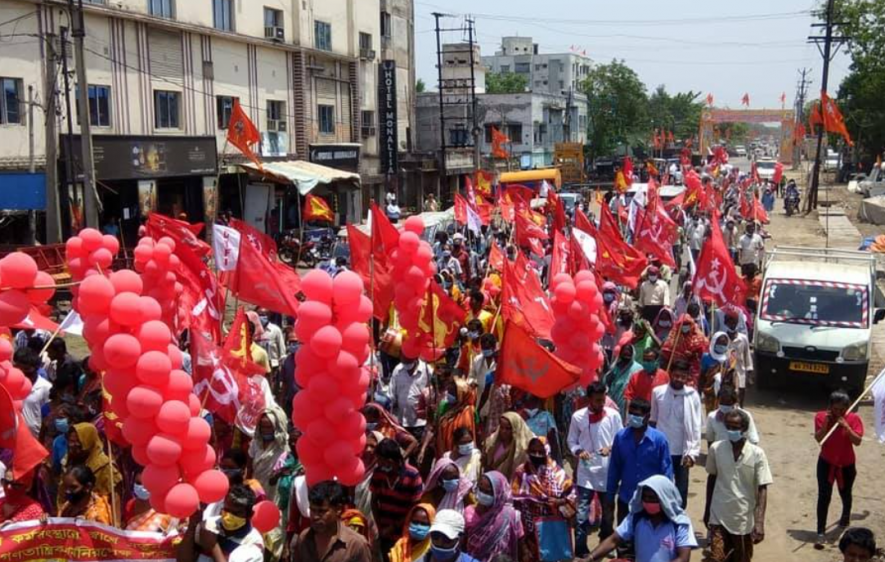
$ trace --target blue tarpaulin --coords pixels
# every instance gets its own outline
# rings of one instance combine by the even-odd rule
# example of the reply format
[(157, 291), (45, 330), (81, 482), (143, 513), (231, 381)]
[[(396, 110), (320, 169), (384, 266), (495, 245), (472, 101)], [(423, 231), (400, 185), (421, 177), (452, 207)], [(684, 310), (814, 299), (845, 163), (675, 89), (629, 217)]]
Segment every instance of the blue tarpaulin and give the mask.
[(46, 210), (46, 197), (45, 174), (41, 172), (32, 174), (27, 172), (0, 172), (0, 210)]

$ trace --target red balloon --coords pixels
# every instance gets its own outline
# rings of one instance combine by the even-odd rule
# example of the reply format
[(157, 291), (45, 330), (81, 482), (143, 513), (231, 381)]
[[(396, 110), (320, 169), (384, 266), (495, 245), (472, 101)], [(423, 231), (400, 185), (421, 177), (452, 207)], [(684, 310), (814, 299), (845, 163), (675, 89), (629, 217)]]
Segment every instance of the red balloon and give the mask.
[[(30, 302), (26, 293), (18, 290), (9, 290), (0, 293), (0, 326), (8, 326), (18, 324), (26, 319), (30, 310)], [(6, 283), (6, 279), (4, 276), (0, 282)]]
[(160, 320), (163, 316), (163, 312), (160, 303), (154, 298), (146, 296), (142, 296), (139, 300), (140, 312), (141, 318), (143, 322), (148, 322)]
[(189, 484), (181, 483), (172, 487), (166, 495), (164, 500), (165, 512), (174, 517), (181, 519), (187, 518), (197, 510), (200, 499), (197, 490)]
[(131, 449), (131, 454), (136, 463), (144, 467), (149, 466), (151, 462), (147, 455), (146, 448), (145, 446), (135, 446), (133, 445)]
[(142, 322), (140, 311), (141, 309), (139, 295), (127, 292), (118, 294), (112, 299), (110, 306), (110, 318), (115, 322), (124, 326), (136, 326)]
[(4, 362), (9, 361), (12, 357), (13, 353), (13, 349), (12, 345), (9, 340), (4, 338), (0, 338), (0, 362)]
[(112, 369), (105, 372), (103, 379), (104, 387), (113, 398), (125, 403), (129, 393), (139, 382), (132, 375), (130, 369), (120, 370), (116, 369)]
[(168, 385), (171, 371), (172, 371), (172, 363), (169, 357), (160, 351), (149, 351), (141, 356), (138, 360), (135, 369), (135, 375), (140, 382), (158, 388), (164, 388)]
[(164, 403), (161, 407), (156, 417), (156, 423), (158, 428), (162, 431), (171, 435), (177, 436), (186, 432), (191, 418), (189, 406), (184, 402), (176, 400), (171, 400)]
[(414, 254), (418, 249), (420, 242), (420, 238), (416, 233), (407, 231), (402, 233), (399, 238), (398, 245), (400, 251), (410, 256)]
[(330, 443), (335, 441), (338, 435), (338, 431), (331, 423), (324, 419), (318, 419), (308, 425), (304, 436), (313, 441), (316, 445), (324, 447)]
[(550, 283), (550, 287), (549, 287), (552, 292), (555, 292), (556, 287), (560, 284), (564, 282), (571, 282), (572, 280), (571, 276), (566, 273), (559, 273), (554, 276)]
[(304, 432), (308, 426), (313, 421), (323, 417), (322, 404), (307, 388), (296, 394), (293, 400), (293, 424)]
[(150, 439), (146, 449), (148, 458), (154, 463), (161, 466), (166, 466), (171, 465), (177, 462), (181, 456), (182, 448), (178, 441), (178, 437), (170, 435), (161, 434), (157, 434)]
[(425, 226), (423, 219), (419, 215), (414, 215), (405, 220), (404, 226), (405, 231), (414, 233), (420, 236), (424, 232)]
[(159, 266), (164, 266), (168, 263), (172, 250), (168, 245), (161, 244), (157, 244), (154, 248), (152, 258)]
[(427, 280), (425, 272), (416, 266), (412, 266), (407, 270), (403, 279), (403, 282), (417, 294), (424, 294), (424, 286)]
[(78, 236), (73, 236), (66, 241), (66, 262), (76, 258), (82, 258), (84, 254), (82, 243), (82, 239)]
[(143, 386), (137, 386), (130, 391), (126, 399), (127, 406), (132, 416), (144, 419), (151, 419), (155, 417), (160, 410), (164, 400), (163, 396), (155, 387)]
[(103, 248), (107, 250), (114, 256), (119, 252), (120, 248), (120, 242), (116, 237), (112, 235), (107, 234), (103, 236), (102, 241)]
[(229, 489), (229, 481), (226, 475), (222, 472), (218, 470), (207, 470), (192, 480), (192, 483), (198, 494), (201, 502), (206, 503), (213, 503), (223, 500), (227, 494)]
[(151, 419), (141, 419), (130, 415), (124, 422), (122, 428), (123, 435), (127, 442), (133, 445), (146, 446), (151, 437), (157, 433), (157, 428)]
[(302, 279), (302, 291), (308, 300), (319, 301), (325, 304), (331, 304), (333, 293), (333, 282), (328, 273), (319, 269), (313, 269), (306, 274)]
[(116, 334), (109, 337), (103, 345), (103, 350), (105, 358), (110, 366), (121, 369), (125, 369), (135, 365), (142, 353), (142, 348), (138, 339), (131, 335), (127, 334)]
[(365, 324), (358, 323), (354, 322), (342, 330), (342, 349), (356, 357), (362, 353), (369, 341), (369, 331)]
[(174, 344), (170, 344), (167, 348), (167, 352), (172, 364), (172, 369), (181, 369), (183, 364), (183, 356), (181, 350)]
[(367, 297), (364, 294), (361, 298), (359, 306), (359, 312), (355, 320), (359, 322), (367, 322), (371, 319), (374, 312), (374, 308), (372, 300)]
[(188, 404), (190, 411), (192, 417), (198, 417), (202, 410), (202, 404), (200, 398), (194, 394), (191, 394), (188, 398)]
[(324, 459), (329, 466), (335, 467), (347, 464), (348, 460), (354, 457), (351, 445), (346, 441), (338, 440), (325, 448), (323, 453), (324, 455)]
[(347, 306), (357, 304), (363, 292), (363, 282), (359, 275), (352, 271), (348, 270), (340, 273), (333, 279), (334, 300), (336, 305), (342, 305)]
[(89, 366), (94, 372), (101, 373), (107, 370), (108, 366), (104, 358), (101, 348), (95, 348), (89, 358)]
[(114, 256), (110, 251), (105, 248), (100, 248), (90, 254), (90, 255), (87, 259), (90, 264), (99, 268), (104, 272), (109, 271), (113, 263)]
[(114, 287), (117, 293), (129, 292), (141, 295), (143, 290), (143, 282), (140, 276), (135, 271), (125, 269), (111, 273), (109, 277), (110, 282)]
[(161, 466), (153, 464), (148, 464), (145, 468), (142, 474), (142, 484), (154, 495), (162, 496), (175, 485), (179, 482), (181, 476), (177, 465)]
[(319, 446), (309, 439), (299, 439), (296, 444), (296, 451), (301, 462), (305, 464), (318, 464), (324, 462), (323, 448)]
[(172, 339), (172, 335), (168, 326), (164, 323), (158, 320), (153, 320), (142, 325), (138, 332), (138, 340), (145, 351), (166, 351)]
[(575, 299), (576, 295), (576, 289), (573, 283), (569, 282), (561, 282), (556, 288), (554, 292), (555, 296), (557, 302), (561, 302), (567, 305), (572, 303)]
[(55, 292), (55, 280), (47, 273), (43, 271), (38, 271), (34, 280), (34, 287), (50, 287), (40, 289), (32, 288), (27, 293), (29, 301), (33, 304), (41, 304), (45, 303), (51, 299)]
[(86, 253), (90, 253), (102, 247), (103, 243), (103, 236), (101, 232), (93, 228), (87, 228), (79, 231), (79, 236), (82, 240), (82, 245), (83, 249)]
[(321, 482), (331, 480), (336, 475), (333, 469), (324, 463), (319, 463), (315, 465), (305, 465), (305, 475), (308, 486), (313, 486)]
[(4, 288), (24, 289), (32, 287), (38, 271), (37, 265), (33, 258), (26, 254), (21, 252), (13, 252), (0, 260), (0, 279)]
[(184, 450), (178, 464), (186, 477), (193, 478), (214, 466), (216, 461), (216, 454), (213, 448), (207, 444), (202, 449), (194, 450)]
[(310, 346), (312, 351), (321, 358), (329, 359), (335, 356), (340, 350), (342, 343), (341, 333), (334, 326), (325, 326), (316, 332), (310, 340)]
[(338, 479), (344, 486), (355, 486), (361, 482), (365, 472), (365, 466), (361, 459), (357, 459), (355, 464), (340, 469), (337, 474)]
[(186, 403), (193, 390), (193, 380), (186, 372), (179, 370), (173, 370), (170, 374), (169, 382), (165, 390), (165, 397), (169, 400), (177, 400)]
[(363, 452), (367, 443), (367, 438), (366, 434), (362, 434), (357, 440), (353, 440), (349, 441), (350, 446), (351, 444), (353, 454), (356, 456), (360, 456)]
[[(325, 415), (328, 420), (333, 423), (343, 419), (355, 410), (351, 401), (344, 397), (339, 397), (328, 403), (324, 409)], [(329, 462), (333, 465), (337, 464)]]
[(308, 388), (312, 395), (317, 397), (320, 401), (325, 402), (331, 400), (340, 395), (341, 389), (340, 385), (331, 377), (325, 376), (317, 376), (312, 379)]
[(99, 275), (93, 275), (83, 280), (79, 287), (79, 294), (78, 296), (80, 308), (79, 312), (83, 315), (90, 314), (102, 315), (107, 314), (111, 302), (115, 295), (115, 290), (109, 279)]
[(202, 418), (198, 417), (191, 417), (188, 421), (187, 431), (181, 436), (182, 447), (187, 450), (199, 450), (207, 444), (211, 436), (211, 428), (208, 422)]
[(280, 521), (280, 509), (271, 501), (265, 500), (256, 504), (253, 508), (253, 513), (251, 521), (252, 526), (262, 534), (267, 533), (276, 528)]
[[(357, 439), (360, 435), (364, 435), (366, 430), (366, 424), (365, 419), (360, 412), (352, 412), (341, 421), (334, 429), (334, 433), (342, 439)], [(325, 444), (331, 443), (335, 439), (325, 440)]]

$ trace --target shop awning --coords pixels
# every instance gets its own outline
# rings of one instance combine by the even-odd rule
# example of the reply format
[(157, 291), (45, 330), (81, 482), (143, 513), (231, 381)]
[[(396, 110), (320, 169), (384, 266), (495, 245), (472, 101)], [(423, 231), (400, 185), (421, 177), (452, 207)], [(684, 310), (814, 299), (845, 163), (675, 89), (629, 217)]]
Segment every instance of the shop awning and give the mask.
[(531, 170), (526, 171), (501, 173), (500, 180), (501, 183), (512, 183), (519, 184), (531, 182), (538, 182), (546, 180), (557, 188), (560, 188), (562, 184), (561, 173), (558, 168), (549, 168), (545, 169)]
[(361, 186), (361, 180), (359, 174), (344, 171), (304, 161), (286, 161), (282, 162), (265, 162), (262, 168), (250, 162), (240, 164), (240, 166), (256, 174), (274, 178), (278, 181), (294, 184), (301, 195), (305, 195), (311, 192), (319, 185), (325, 185), (337, 182), (342, 182), (357, 190)]

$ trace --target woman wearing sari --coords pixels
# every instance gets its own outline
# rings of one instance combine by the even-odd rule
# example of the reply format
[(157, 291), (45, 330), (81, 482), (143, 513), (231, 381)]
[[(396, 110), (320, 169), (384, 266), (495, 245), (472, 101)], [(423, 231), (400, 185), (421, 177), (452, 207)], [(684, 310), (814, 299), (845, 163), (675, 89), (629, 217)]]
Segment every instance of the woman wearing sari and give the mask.
[(500, 418), (497, 431), (490, 436), (486, 443), (483, 466), (487, 470), (501, 472), (508, 480), (512, 478), (517, 468), (526, 461), (528, 444), (534, 435), (528, 427), (522, 417), (517, 412), (506, 412)]
[(703, 355), (701, 360), (700, 375), (698, 382), (698, 390), (701, 394), (707, 412), (712, 412), (718, 409), (718, 393), (723, 383), (736, 388), (736, 380), (734, 380), (734, 366), (737, 360), (728, 349), (730, 340), (726, 332), (716, 332), (711, 339), (708, 352)]
[[(279, 478), (274, 478), (275, 473), (274, 469), (279, 460), (289, 453), (289, 438), (287, 430), (287, 418), (285, 412), (277, 406), (267, 407), (260, 416), (250, 445), (249, 454), (251, 466), (251, 473), (265, 491), (267, 498), (275, 504), (280, 505), (278, 486)], [(285, 541), (284, 528), (281, 522), (273, 529), (264, 535), (266, 546), (273, 560), (279, 559), (282, 554)]]
[(437, 510), (450, 509), (463, 513), (466, 506), (474, 502), (471, 492), (473, 488), (473, 483), (462, 475), (457, 465), (451, 459), (443, 458), (437, 461), (426, 482), (422, 501), (434, 506)]
[(475, 446), (473, 434), (468, 428), (460, 428), (454, 431), (453, 439), (453, 443), (450, 451), (445, 452), (442, 459), (451, 459), (459, 469), (461, 475), (475, 485), (479, 477), (481, 471), (482, 457), (482, 452)]
[(707, 340), (702, 330), (689, 314), (683, 314), (679, 319), (662, 347), (662, 365), (670, 365), (671, 358), (684, 360), (689, 363), (691, 378), (689, 385), (693, 387), (697, 387), (700, 370), (701, 359), (707, 348)]
[(436, 510), (431, 504), (421, 503), (413, 507), (408, 513), (404, 521), (403, 535), (395, 544), (389, 554), (389, 562), (416, 562), (423, 559), (430, 549), (430, 542), (429, 531), (435, 517)]
[(635, 361), (635, 351), (632, 345), (626, 344), (615, 350), (617, 359), (603, 380), (608, 388), (608, 396), (614, 400), (618, 407), (622, 416), (626, 416), (626, 401), (624, 393), (632, 375), (636, 372), (642, 370), (641, 364)]
[(96, 478), (92, 470), (86, 465), (78, 464), (68, 468), (64, 477), (64, 502), (61, 506), (59, 517), (80, 518), (107, 525), (113, 525), (109, 504), (105, 497), (96, 492), (97, 484)]
[(417, 451), (419, 444), (415, 437), (402, 427), (393, 416), (379, 404), (372, 402), (367, 404), (363, 407), (362, 412), (366, 420), (367, 431), (378, 431), (385, 438), (392, 439), (398, 443), (403, 451), (404, 458), (409, 458)]
[(501, 472), (489, 471), (482, 476), (477, 486), (477, 505), (468, 507), (465, 512), (466, 553), (481, 562), (490, 562), (500, 553), (515, 561), (524, 559), (520, 555), (521, 543), (524, 533), (520, 513), (511, 506), (511, 483)]
[[(118, 505), (122, 496), (120, 487), (122, 476), (119, 470), (111, 462), (108, 456), (104, 453), (98, 431), (92, 423), (79, 423), (72, 426), (67, 433), (67, 454), (61, 465), (66, 473), (70, 467), (81, 464), (85, 465), (91, 470), (94, 480), (92, 492), (107, 501), (111, 500), (112, 489), (114, 489), (115, 497)], [(61, 504), (65, 490), (65, 485), (59, 487), (59, 503)], [(63, 480), (67, 482), (67, 477)]]
[(463, 428), (468, 430), (472, 435), (475, 431), (475, 420), (476, 416), (475, 401), (475, 394), (465, 379), (457, 378), (452, 378), (447, 386), (445, 395), (440, 401), (436, 414), (437, 424), (429, 424), (425, 430), (422, 446), (422, 455), (428, 447), (434, 447), (434, 458), (439, 459), (453, 447), (455, 431)]
[(635, 357), (640, 358), (643, 356), (645, 350), (651, 347), (660, 348), (660, 342), (656, 337), (652, 329), (650, 329), (649, 324), (646, 320), (640, 319), (635, 322), (632, 329), (633, 335), (632, 344), (634, 348)]
[(513, 504), (520, 512), (525, 534), (524, 541), (526, 548), (527, 560), (540, 560), (539, 541), (540, 530), (536, 524), (538, 518), (554, 518), (562, 521), (569, 526), (569, 521), (575, 513), (575, 492), (573, 483), (564, 470), (552, 459), (542, 438), (534, 438), (529, 445), (529, 460), (518, 468), (512, 482)]
[(659, 344), (659, 346), (668, 339), (674, 323), (674, 314), (671, 309), (665, 307), (661, 309), (652, 324), (652, 329)]

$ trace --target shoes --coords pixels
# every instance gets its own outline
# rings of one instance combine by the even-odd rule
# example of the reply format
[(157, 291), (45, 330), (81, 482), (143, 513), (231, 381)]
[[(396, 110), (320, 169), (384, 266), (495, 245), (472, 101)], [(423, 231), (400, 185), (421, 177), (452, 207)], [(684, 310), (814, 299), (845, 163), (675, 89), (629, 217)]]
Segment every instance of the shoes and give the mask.
[(814, 549), (819, 550), (823, 550), (825, 547), (825, 535), (821, 534), (818, 534), (815, 541), (814, 545)]

